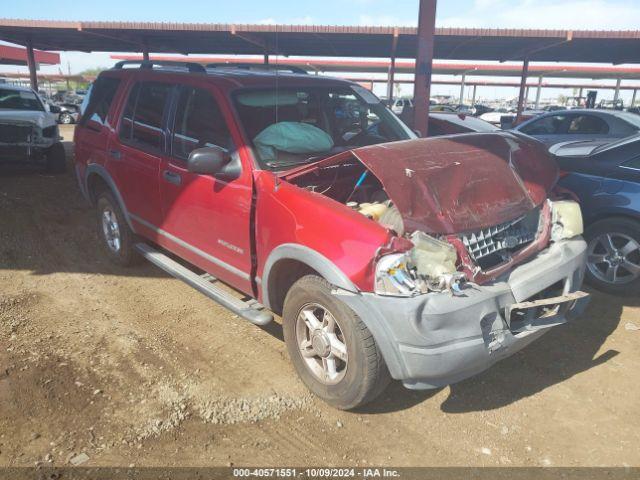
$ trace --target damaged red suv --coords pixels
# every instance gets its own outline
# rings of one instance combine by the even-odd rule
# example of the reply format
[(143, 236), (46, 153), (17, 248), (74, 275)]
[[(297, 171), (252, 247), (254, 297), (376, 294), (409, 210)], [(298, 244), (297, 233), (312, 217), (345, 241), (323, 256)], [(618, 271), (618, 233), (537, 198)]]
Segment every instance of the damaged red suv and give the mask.
[(255, 324), (264, 325), (281, 314), (286, 346), (298, 374), (311, 391), (337, 408), (351, 409), (375, 398), (393, 377), (412, 389), (438, 388), (481, 372), (581, 312), (588, 299), (581, 289), (586, 254), (579, 206), (570, 200), (550, 199), (558, 173), (542, 145), (526, 137), (506, 132), (419, 139), (370, 92), (352, 82), (283, 71), (257, 71), (196, 65), (123, 62), (98, 76), (75, 134), (76, 169), (81, 190), (97, 209), (97, 227), (106, 255), (123, 266), (143, 257)]

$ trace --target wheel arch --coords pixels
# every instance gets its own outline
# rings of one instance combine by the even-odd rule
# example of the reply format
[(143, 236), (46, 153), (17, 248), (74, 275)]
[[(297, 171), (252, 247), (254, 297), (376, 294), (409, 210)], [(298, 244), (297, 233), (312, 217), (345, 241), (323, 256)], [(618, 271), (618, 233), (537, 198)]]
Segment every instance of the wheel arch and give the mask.
[(121, 209), (131, 230), (135, 232), (132, 222), (122, 196), (113, 179), (106, 169), (102, 165), (96, 164), (88, 164), (85, 170), (84, 188), (87, 196), (92, 205), (96, 204), (98, 194), (103, 189), (107, 189), (113, 194)]
[(290, 287), (301, 277), (308, 274), (315, 274), (322, 277), (336, 287), (353, 292), (358, 292), (357, 288), (345, 274), (336, 265), (323, 255), (308, 247), (297, 244), (284, 244), (279, 246), (271, 252), (265, 264), (261, 281), (262, 297), (263, 304), (276, 313), (281, 313), (286, 295)]

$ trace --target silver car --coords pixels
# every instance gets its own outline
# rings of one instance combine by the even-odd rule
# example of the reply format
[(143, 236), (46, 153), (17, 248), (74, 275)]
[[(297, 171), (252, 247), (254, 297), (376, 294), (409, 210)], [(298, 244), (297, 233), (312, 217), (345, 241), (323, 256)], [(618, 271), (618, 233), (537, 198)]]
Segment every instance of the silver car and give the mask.
[(513, 129), (538, 139), (549, 146), (562, 142), (596, 140), (608, 140), (612, 141), (632, 135), (640, 131), (640, 116), (630, 112), (586, 109), (567, 110), (550, 112), (536, 117), (517, 126)]

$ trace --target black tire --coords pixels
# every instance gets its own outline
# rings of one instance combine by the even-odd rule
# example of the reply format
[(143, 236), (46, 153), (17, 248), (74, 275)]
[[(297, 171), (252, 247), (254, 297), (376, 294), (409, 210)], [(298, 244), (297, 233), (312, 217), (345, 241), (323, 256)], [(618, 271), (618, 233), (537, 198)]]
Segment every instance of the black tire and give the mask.
[[(98, 195), (96, 203), (97, 221), (97, 232), (102, 249), (113, 263), (122, 266), (130, 266), (138, 263), (142, 257), (138, 254), (134, 247), (137, 240), (135, 235), (130, 228), (122, 211), (118, 203), (111, 192), (105, 190)], [(114, 249), (113, 242), (110, 246), (103, 223), (103, 216), (107, 211), (115, 216), (119, 239), (119, 247)]]
[(46, 169), (47, 173), (56, 174), (61, 174), (66, 172), (67, 165), (66, 164), (66, 154), (63, 144), (58, 142), (51, 146), (47, 151), (45, 156), (46, 164)]
[[(290, 289), (285, 299), (283, 315), (283, 331), (290, 358), (298, 374), (309, 390), (329, 404), (339, 409), (348, 410), (363, 405), (377, 397), (386, 387), (391, 379), (382, 355), (371, 333), (359, 317), (345, 304), (331, 294), (331, 285), (324, 279), (315, 275), (307, 275), (298, 280)], [(328, 310), (338, 322), (348, 357), (348, 362), (342, 379), (336, 384), (326, 384), (318, 379), (306, 362), (299, 347), (296, 331), (298, 316), (304, 307), (312, 304), (320, 305)]]
[[(623, 283), (615, 283), (605, 281), (594, 273), (593, 269), (596, 268), (591, 260), (590, 253), (599, 254), (603, 254), (602, 245), (596, 247), (597, 239), (604, 235), (609, 234), (613, 236), (615, 244), (619, 247), (624, 243), (625, 239), (630, 238), (640, 245), (640, 222), (625, 218), (616, 217), (596, 222), (588, 227), (585, 232), (585, 239), (588, 244), (588, 255), (585, 279), (589, 284), (599, 290), (615, 294), (622, 294), (637, 295), (640, 287), (640, 275), (633, 280), (627, 281)], [(635, 250), (625, 258), (635, 264), (640, 264), (640, 250)], [(607, 264), (600, 264), (600, 271), (606, 271)], [(622, 269), (623, 274), (628, 272), (626, 269)]]
[(70, 113), (64, 112), (59, 115), (58, 122), (61, 124), (73, 124), (74, 122), (73, 118)]

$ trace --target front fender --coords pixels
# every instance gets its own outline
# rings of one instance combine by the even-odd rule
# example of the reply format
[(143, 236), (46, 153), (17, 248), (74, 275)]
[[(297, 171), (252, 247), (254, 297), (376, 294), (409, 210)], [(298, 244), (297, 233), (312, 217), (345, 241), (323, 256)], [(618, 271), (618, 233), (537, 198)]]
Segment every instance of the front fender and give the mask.
[(308, 247), (302, 245), (290, 243), (279, 246), (272, 251), (268, 257), (264, 267), (261, 282), (263, 304), (270, 309), (269, 292), (270, 276), (274, 265), (281, 260), (296, 260), (312, 268), (333, 285), (344, 290), (351, 292), (358, 292), (357, 288), (345, 274), (335, 264), (318, 252)]

